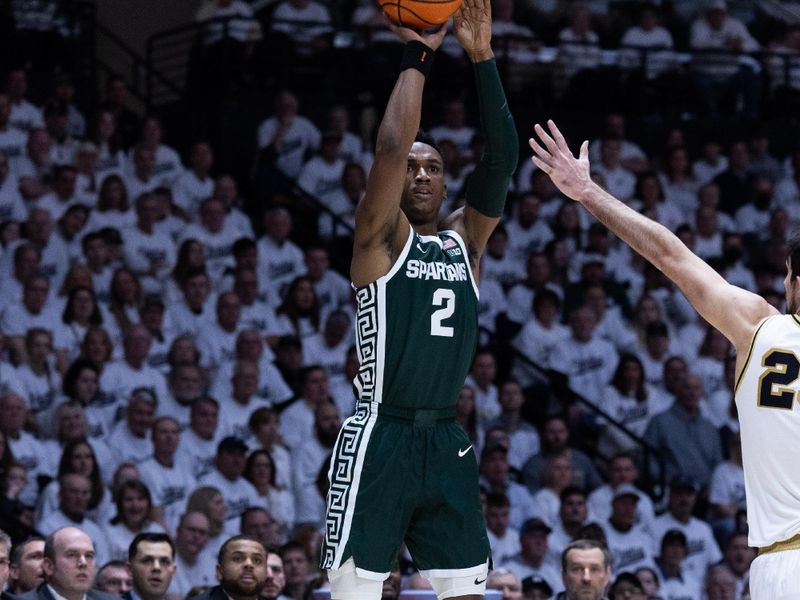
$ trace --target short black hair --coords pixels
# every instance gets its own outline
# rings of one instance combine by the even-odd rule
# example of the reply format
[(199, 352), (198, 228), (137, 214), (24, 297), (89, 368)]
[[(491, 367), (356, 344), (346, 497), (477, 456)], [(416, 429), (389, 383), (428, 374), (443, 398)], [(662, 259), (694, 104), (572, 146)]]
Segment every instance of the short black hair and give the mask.
[(415, 137), (414, 142), (419, 142), (431, 146), (441, 157), (442, 153), (441, 149), (434, 138), (427, 132), (421, 129), (419, 129)]
[(28, 537), (22, 541), (12, 546), (9, 558), (10, 564), (14, 565), (18, 565), (22, 559), (26, 548), (29, 543), (37, 541), (45, 542), (45, 538), (38, 535), (33, 535)]
[(129, 546), (128, 553), (128, 560), (132, 562), (137, 554), (139, 544), (143, 542), (152, 543), (166, 543), (170, 546), (172, 559), (174, 560), (176, 552), (175, 544), (171, 537), (168, 534), (159, 532), (144, 532), (136, 535)]
[(230, 544), (239, 541), (250, 541), (259, 545), (264, 551), (265, 559), (267, 555), (267, 551), (263, 543), (254, 537), (244, 534), (240, 534), (230, 538), (223, 543), (219, 550), (217, 559), (219, 564), (222, 564), (227, 550)]

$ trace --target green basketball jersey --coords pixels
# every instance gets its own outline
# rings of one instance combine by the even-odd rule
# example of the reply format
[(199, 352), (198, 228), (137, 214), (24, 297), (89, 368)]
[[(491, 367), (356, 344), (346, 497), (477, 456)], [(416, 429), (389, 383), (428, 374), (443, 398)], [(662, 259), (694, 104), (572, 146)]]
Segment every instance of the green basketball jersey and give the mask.
[(401, 254), (389, 272), (378, 280), (357, 290), (357, 341), (360, 369), (354, 383), (359, 402), (377, 402), (397, 407), (419, 409), (437, 409), (453, 406), (470, 367), (478, 339), (478, 290), (471, 272), (464, 242), (455, 231), (441, 231), (435, 236), (423, 236), (410, 229), (409, 237)]

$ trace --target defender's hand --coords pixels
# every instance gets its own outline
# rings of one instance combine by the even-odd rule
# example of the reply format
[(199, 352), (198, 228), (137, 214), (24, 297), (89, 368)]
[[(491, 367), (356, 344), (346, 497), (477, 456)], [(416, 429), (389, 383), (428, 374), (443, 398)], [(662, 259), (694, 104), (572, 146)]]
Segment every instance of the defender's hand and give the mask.
[(536, 133), (543, 143), (545, 147), (540, 146), (534, 138), (529, 138), (529, 143), (535, 154), (532, 158), (533, 163), (548, 175), (561, 192), (573, 200), (580, 201), (584, 198), (588, 190), (595, 185), (591, 179), (588, 155), (588, 141), (584, 141), (581, 146), (578, 158), (574, 157), (563, 136), (553, 121), (549, 119), (548, 123), (549, 133), (540, 125), (536, 124), (534, 128)]
[(472, 62), (478, 62), (492, 58), (494, 55), (491, 48), (491, 0), (463, 0), (462, 7), (454, 14), (454, 33), (459, 43), (466, 51)]

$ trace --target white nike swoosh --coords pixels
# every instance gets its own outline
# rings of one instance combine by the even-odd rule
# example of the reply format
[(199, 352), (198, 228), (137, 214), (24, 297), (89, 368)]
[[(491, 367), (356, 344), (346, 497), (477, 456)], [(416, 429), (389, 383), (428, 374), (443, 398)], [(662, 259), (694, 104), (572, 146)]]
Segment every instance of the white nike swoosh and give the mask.
[(416, 245), (420, 252), (424, 253), (425, 251), (421, 245), (422, 244), (418, 243)]
[(460, 458), (466, 455), (473, 446), (471, 445), (465, 449), (461, 450), (462, 449), (459, 449), (458, 454), (459, 458)]

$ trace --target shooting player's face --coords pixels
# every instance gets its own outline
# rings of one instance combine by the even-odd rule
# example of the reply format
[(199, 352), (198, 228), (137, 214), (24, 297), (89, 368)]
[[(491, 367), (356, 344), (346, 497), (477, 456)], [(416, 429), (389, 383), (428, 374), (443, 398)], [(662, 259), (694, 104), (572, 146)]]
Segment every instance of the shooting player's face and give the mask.
[(401, 203), (401, 208), (411, 223), (415, 225), (420, 225), (438, 221), (439, 210), (445, 195), (443, 161), (441, 156), (432, 146), (419, 142), (414, 142), (408, 156), (408, 165), (405, 186)]

